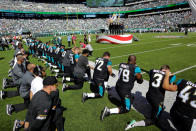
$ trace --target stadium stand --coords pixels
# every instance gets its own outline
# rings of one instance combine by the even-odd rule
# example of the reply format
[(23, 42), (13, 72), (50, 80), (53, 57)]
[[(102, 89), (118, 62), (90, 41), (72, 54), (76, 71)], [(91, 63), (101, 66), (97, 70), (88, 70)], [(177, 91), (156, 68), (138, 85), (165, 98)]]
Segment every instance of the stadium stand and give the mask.
[[(74, 19), (69, 19), (68, 21), (65, 19), (60, 19), (62, 20), (57, 19), (53, 20), (47, 19), (39, 20), (41, 19), (0, 19), (0, 27), (0, 32), (15, 33), (17, 33), (21, 28), (24, 29), (28, 30), (33, 33), (50, 32), (62, 32), (68, 30), (66, 29), (73, 30), (94, 30), (107, 29), (107, 20), (105, 19), (78, 19), (80, 20)], [(177, 27), (178, 24), (191, 24), (195, 23), (195, 19), (192, 16), (190, 11), (183, 11), (179, 12), (175, 12), (160, 14), (141, 16), (136, 16), (132, 17), (132, 16), (127, 19), (123, 18), (119, 19), (122, 23), (123, 21), (126, 28), (124, 29), (135, 28), (152, 28), (167, 29), (171, 27)]]
[(19, 1), (9, 0), (3, 0), (1, 1), (0, 2), (0, 9), (8, 10), (27, 11), (34, 11), (53, 12), (88, 12), (109, 12), (124, 11), (140, 9), (146, 8), (150, 8), (158, 6), (166, 5), (171, 4), (183, 2), (186, 2), (186, 0), (168, 0), (148, 1), (146, 0), (144, 4), (144, 2), (140, 3), (133, 3), (132, 5), (128, 6), (120, 7), (122, 8), (116, 7), (106, 7), (90, 8), (86, 6), (83, 4), (70, 4), (70, 2), (68, 2), (69, 4), (64, 3), (50, 4), (46, 3), (42, 3), (28, 2), (20, 0)]

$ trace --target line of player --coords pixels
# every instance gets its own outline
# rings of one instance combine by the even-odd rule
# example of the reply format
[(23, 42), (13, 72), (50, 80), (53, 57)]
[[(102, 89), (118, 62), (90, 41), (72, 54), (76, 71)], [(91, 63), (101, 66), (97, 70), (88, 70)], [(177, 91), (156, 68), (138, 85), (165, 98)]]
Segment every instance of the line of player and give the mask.
[[(147, 126), (155, 124), (163, 130), (172, 129), (169, 124), (162, 124), (160, 117), (164, 109), (164, 103), (165, 91), (178, 91), (177, 95), (176, 100), (170, 112), (170, 115), (176, 128), (180, 130), (189, 130), (193, 131), (196, 130), (195, 121), (196, 123), (196, 84), (187, 80), (181, 79), (176, 82), (176, 76), (171, 74), (169, 65), (163, 65), (159, 70), (153, 69), (148, 72), (150, 78), (149, 85), (149, 89), (146, 95), (146, 98), (152, 107), (151, 113), (151, 117), (141, 121), (137, 122), (134, 120), (129, 123), (125, 129), (126, 130), (134, 127), (141, 126)], [(143, 81), (141, 71), (141, 70), (136, 64), (136, 56), (132, 55), (128, 55), (128, 61), (119, 65), (118, 79), (115, 87), (108, 87), (107, 83), (109, 76), (116, 77), (116, 75), (112, 73), (112, 64), (110, 60), (110, 52), (105, 52), (102, 57), (96, 59), (94, 71), (93, 78), (90, 85), (92, 93), (83, 93), (82, 98), (82, 102), (84, 102), (88, 99), (97, 98), (102, 98), (106, 89), (108, 92), (108, 97), (111, 101), (113, 103), (117, 105), (117, 108), (111, 108), (105, 107), (102, 111), (100, 117), (102, 121), (106, 116), (113, 114), (121, 114), (129, 112), (131, 108), (131, 104), (133, 103), (133, 97), (130, 91), (133, 89), (135, 80), (141, 85)], [(64, 56), (61, 62), (53, 60), (54, 55), (51, 55), (51, 49), (49, 46), (49, 51), (45, 50), (45, 54), (46, 56), (52, 64), (56, 64), (63, 72), (64, 79), (63, 82), (64, 82), (62, 90), (64, 91), (69, 90), (81, 89), (83, 87), (84, 79), (84, 75), (87, 71), (88, 76), (90, 76), (89, 70), (91, 67), (89, 66), (87, 56), (88, 58), (89, 52), (85, 49), (80, 57), (75, 49), (70, 50), (70, 53), (65, 52)], [(66, 55), (68, 62), (71, 67), (63, 65), (63, 61), (65, 58)], [(74, 85), (72, 86), (67, 85), (66, 82), (71, 80), (74, 81)], [(70, 65), (71, 61), (74, 63)], [(91, 77), (88, 77), (90, 81)], [(67, 71), (69, 71), (67, 76)]]

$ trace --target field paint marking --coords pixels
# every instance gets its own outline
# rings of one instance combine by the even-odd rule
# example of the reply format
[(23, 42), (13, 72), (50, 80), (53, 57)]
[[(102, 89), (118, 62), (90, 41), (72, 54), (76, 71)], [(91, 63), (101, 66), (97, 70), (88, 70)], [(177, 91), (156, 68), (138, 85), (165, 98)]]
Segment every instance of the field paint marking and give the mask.
[(194, 66), (190, 66), (186, 68), (185, 68), (174, 73), (173, 72), (174, 76), (176, 74), (178, 74), (188, 70), (196, 67), (196, 65), (192, 65)]
[(121, 46), (113, 47), (102, 48), (94, 49), (94, 51), (97, 50), (109, 49), (114, 48), (119, 48), (128, 46), (132, 45), (130, 46), (138, 45), (142, 45), (150, 43), (160, 42), (173, 41), (174, 39), (170, 40), (160, 40), (162, 41), (158, 40), (160, 41), (155, 41), (147, 42), (139, 44), (130, 44)]
[(195, 47), (196, 45), (196, 44), (187, 44), (188, 47)]
[[(166, 47), (157, 49), (144, 51), (140, 52), (132, 53), (132, 56), (133, 55), (147, 53), (157, 51), (166, 49), (178, 47), (183, 46), (185, 45), (177, 45), (179, 46)], [(109, 58), (112, 59), (118, 58), (122, 57), (131, 55), (131, 54), (127, 54), (125, 55), (113, 57)], [(119, 64), (115, 65), (111, 66), (113, 67), (120, 65)]]
[(172, 45), (176, 46), (174, 45), (179, 45), (183, 43), (179, 43), (177, 44), (170, 44)]

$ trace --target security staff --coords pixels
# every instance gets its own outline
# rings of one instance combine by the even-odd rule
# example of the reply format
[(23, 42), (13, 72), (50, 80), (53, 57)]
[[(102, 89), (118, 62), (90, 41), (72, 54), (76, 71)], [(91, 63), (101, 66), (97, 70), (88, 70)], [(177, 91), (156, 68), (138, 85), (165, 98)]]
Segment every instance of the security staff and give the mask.
[(44, 88), (36, 93), (33, 97), (29, 106), (28, 113), (27, 111), (26, 121), (29, 122), (29, 127), (24, 129), (26, 131), (51, 131), (51, 120), (52, 116), (51, 112), (52, 108), (52, 100), (50, 95), (52, 91), (56, 91), (57, 89), (57, 81), (56, 77), (52, 76), (47, 76), (43, 81)]

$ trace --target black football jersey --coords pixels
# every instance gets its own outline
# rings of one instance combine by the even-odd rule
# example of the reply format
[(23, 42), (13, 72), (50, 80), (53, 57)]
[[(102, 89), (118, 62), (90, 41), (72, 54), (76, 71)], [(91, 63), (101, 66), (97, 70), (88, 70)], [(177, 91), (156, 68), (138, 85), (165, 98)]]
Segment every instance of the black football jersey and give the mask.
[(95, 64), (94, 72), (93, 77), (94, 79), (105, 80), (108, 78), (108, 65), (112, 65), (109, 63), (111, 63), (108, 59), (102, 58), (97, 58)]
[[(149, 84), (149, 89), (147, 93), (148, 97), (154, 98), (152, 99), (155, 101), (157, 101), (157, 103), (163, 102), (164, 101), (165, 93), (165, 89), (162, 87), (164, 78), (165, 78), (165, 72), (158, 70), (152, 69), (151, 71), (150, 69), (149, 75), (150, 79)], [(176, 77), (177, 76), (173, 75), (168, 79), (170, 79), (170, 83), (173, 83), (175, 81)]]
[(187, 116), (191, 118), (196, 119), (196, 84), (193, 83), (189, 81), (185, 80), (180, 80), (176, 83), (178, 87), (178, 91), (177, 95), (176, 100), (173, 106), (174, 106), (175, 109), (183, 115)]
[(136, 66), (133, 64), (121, 63), (119, 66), (118, 80), (116, 84), (118, 88), (123, 89), (127, 91), (131, 91), (134, 85), (135, 77), (135, 70)]
[(70, 63), (72, 67), (74, 64), (74, 67), (76, 63), (75, 59), (74, 54), (72, 51), (69, 55)]

